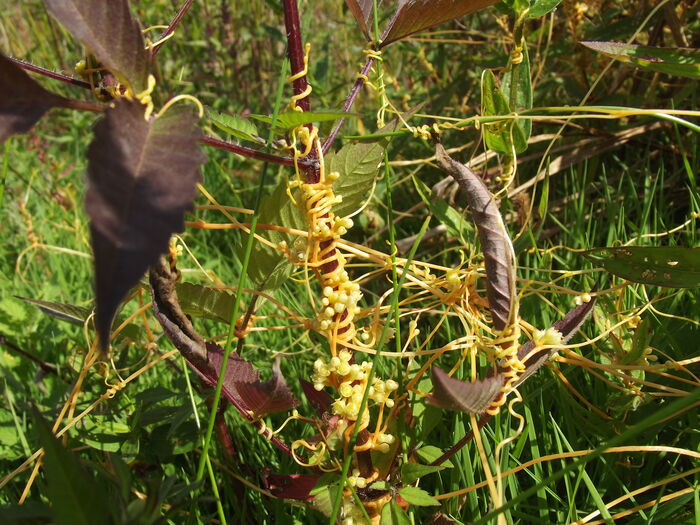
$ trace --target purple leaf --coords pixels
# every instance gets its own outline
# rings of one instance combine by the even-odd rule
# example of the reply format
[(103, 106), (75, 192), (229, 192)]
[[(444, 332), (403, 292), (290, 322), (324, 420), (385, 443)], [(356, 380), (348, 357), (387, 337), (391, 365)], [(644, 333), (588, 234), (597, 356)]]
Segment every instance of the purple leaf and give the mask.
[(11, 135), (29, 131), (48, 109), (60, 104), (65, 99), (46, 90), (23, 70), (0, 53), (0, 145)]
[(495, 329), (500, 331), (507, 327), (510, 319), (513, 300), (516, 294), (515, 285), (515, 271), (512, 246), (495, 199), (481, 179), (463, 164), (451, 158), (439, 142), (436, 146), (436, 157), (439, 166), (456, 180), (466, 201), (475, 223), (484, 254), (485, 263), (487, 295)]
[[(561, 344), (565, 344), (574, 336), (580, 327), (593, 310), (595, 302), (595, 297), (592, 297), (589, 302), (577, 306), (568, 312), (565, 317), (555, 322), (551, 327), (562, 334)], [(515, 384), (515, 387), (523, 382), (545, 364), (555, 349), (545, 349), (526, 358), (535, 347), (534, 341), (529, 341), (520, 348), (518, 352), (518, 359), (522, 360), (526, 367), (524, 372)], [(595, 291), (598, 287), (594, 287), (591, 291)]]
[(275, 496), (279, 498), (292, 499), (306, 501), (311, 501), (313, 498), (310, 493), (317, 483), (321, 476), (317, 474), (308, 475), (298, 474), (290, 475), (268, 475), (265, 479), (266, 488)]
[(199, 167), (206, 159), (196, 143), (202, 132), (195, 126), (196, 118), (190, 110), (172, 109), (159, 118), (144, 119), (144, 107), (137, 102), (121, 100), (105, 112), (105, 117), (95, 125), (95, 138), (88, 149), (88, 188), (86, 196), (86, 208), (90, 219), (96, 270), (96, 323), (102, 348), (107, 347), (111, 322), (119, 304), (130, 288), (135, 285), (149, 266), (157, 261), (159, 255), (165, 252), (171, 235), (184, 229), (184, 212), (191, 209), (196, 192), (196, 183), (200, 179)]
[(461, 17), (494, 4), (498, 0), (400, 0), (396, 11), (384, 32), (381, 43), (382, 47), (417, 32)]
[(360, 28), (368, 41), (372, 40), (370, 28), (368, 25), (373, 6), (373, 0), (345, 0), (349, 8), (356, 20)]
[(472, 382), (465, 382), (451, 377), (438, 367), (434, 365), (432, 372), (433, 393), (426, 399), (432, 404), (441, 408), (477, 414), (484, 412), (498, 395), (505, 382), (504, 376), (500, 375)]
[(300, 379), (300, 383), (303, 391), (306, 397), (318, 415), (320, 417), (330, 410), (331, 405), (333, 401), (330, 395), (326, 392), (322, 390), (321, 391), (317, 391), (312, 383), (306, 380)]
[(47, 9), (73, 36), (82, 41), (104, 66), (114, 74), (120, 82), (128, 84), (136, 94), (146, 88), (150, 59), (150, 55), (145, 48), (145, 43), (138, 21), (132, 17), (127, 0), (45, 0)]

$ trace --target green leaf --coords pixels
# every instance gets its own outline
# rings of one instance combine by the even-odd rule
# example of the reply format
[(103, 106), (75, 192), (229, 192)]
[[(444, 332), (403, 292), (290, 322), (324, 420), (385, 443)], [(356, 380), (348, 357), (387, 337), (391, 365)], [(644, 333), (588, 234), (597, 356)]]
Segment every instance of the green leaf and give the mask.
[(335, 474), (324, 474), (319, 480), (315, 487), (309, 492), (310, 496), (313, 496), (313, 507), (326, 516), (330, 516), (332, 512), (334, 500), (336, 498), (339, 486), (339, 477)]
[[(427, 445), (417, 450), (416, 454), (423, 463), (430, 464), (435, 461), (443, 455), (443, 450), (438, 447), (431, 445)], [(452, 462), (448, 459), (443, 462), (441, 466), (446, 468), (450, 468), (454, 466)]]
[(594, 264), (604, 268), (612, 274), (630, 281), (645, 284), (674, 288), (692, 288), (700, 286), (700, 248), (666, 247), (651, 247), (629, 246), (623, 247), (597, 248), (583, 252), (583, 256)]
[(410, 485), (422, 477), (441, 470), (446, 467), (440, 466), (423, 465), (416, 463), (404, 463), (401, 468), (401, 482), (405, 485)]
[(38, 410), (34, 409), (33, 414), (40, 442), (44, 450), (44, 461), (47, 477), (48, 491), (48, 498), (52, 505), (52, 511), (55, 522), (59, 525), (97, 525), (110, 523), (110, 518), (106, 511), (109, 507), (101, 486), (85, 472), (80, 463), (73, 453), (65, 448), (54, 435)]
[[(251, 256), (253, 263), (248, 266), (248, 277), (264, 290), (272, 290), (281, 286), (293, 272), (294, 267), (281, 251), (276, 249), (261, 242), (255, 242)], [(286, 182), (283, 178), (272, 194), (265, 196), (261, 199), (258, 225), (276, 225), (301, 230), (306, 230), (306, 219), (301, 210), (288, 198)], [(305, 243), (305, 239), (272, 230), (265, 230), (258, 228), (256, 233), (276, 244), (284, 241), (290, 249), (294, 247), (295, 240), (299, 239)], [(302, 197), (297, 193), (295, 197), (298, 203)]]
[[(513, 120), (504, 120), (491, 123), (484, 123), (482, 126), (487, 147), (498, 153), (512, 154), (513, 148), (523, 150), (526, 146), (526, 141), (519, 126), (513, 126)], [(492, 116), (505, 116), (511, 114), (510, 105), (498, 81), (492, 71), (487, 69), (483, 72), (481, 89), (482, 101), (482, 113), (485, 117)]]
[(181, 308), (184, 313), (193, 317), (200, 317), (228, 324), (230, 322), (234, 306), (234, 299), (227, 291), (192, 283), (183, 282), (176, 284), (176, 289)]
[(411, 521), (401, 507), (393, 499), (383, 507), (380, 516), (380, 525), (412, 525)]
[(44, 314), (63, 320), (76, 324), (83, 325), (93, 309), (65, 303), (49, 301), (45, 301), (17, 296), (17, 298), (34, 305), (38, 307)]
[(584, 41), (580, 43), (595, 51), (620, 61), (633, 64), (641, 68), (663, 73), (691, 78), (700, 78), (700, 49), (655, 47), (613, 42)]
[(466, 220), (464, 214), (454, 208), (445, 200), (431, 195), (432, 190), (414, 175), (413, 181), (419, 195), (430, 211), (447, 229), (449, 235), (458, 239), (466, 245), (466, 239), (473, 239), (474, 229), (470, 221)]
[[(517, 113), (527, 110), (532, 108), (533, 100), (533, 96), (528, 48), (526, 43), (523, 39), (522, 52), (522, 61), (516, 64), (510, 63), (509, 65), (510, 69), (504, 74), (502, 86), (502, 90), (509, 98), (509, 105), (510, 109)], [(521, 133), (514, 133), (516, 152), (519, 153), (527, 149), (527, 140), (531, 137), (532, 123), (530, 119), (516, 119), (515, 125)]]
[(120, 82), (129, 85), (134, 93), (138, 93), (146, 89), (150, 62), (150, 53), (145, 47), (145, 42), (138, 22), (130, 13), (128, 0), (45, 0), (48, 11), (74, 36), (83, 42), (107, 69), (114, 73)]
[(527, 15), (527, 18), (532, 19), (541, 17), (547, 14), (557, 7), (561, 2), (563, 0), (531, 0), (530, 4), (530, 8)]
[(240, 139), (246, 140), (259, 143), (264, 143), (264, 140), (258, 136), (257, 126), (249, 120), (233, 115), (228, 115), (217, 112), (211, 108), (207, 108), (207, 115), (212, 123), (218, 128), (223, 131)]
[(437, 500), (426, 491), (418, 487), (407, 486), (400, 489), (399, 493), (404, 500), (410, 504), (418, 506), (435, 506), (440, 505), (439, 501)]
[[(306, 124), (321, 122), (332, 121), (353, 116), (356, 116), (352, 113), (336, 112), (308, 112), (292, 111), (290, 112), (282, 113), (277, 116), (276, 125), (276, 129), (283, 130), (288, 130)], [(272, 116), (250, 114), (250, 118), (269, 124), (272, 123)]]

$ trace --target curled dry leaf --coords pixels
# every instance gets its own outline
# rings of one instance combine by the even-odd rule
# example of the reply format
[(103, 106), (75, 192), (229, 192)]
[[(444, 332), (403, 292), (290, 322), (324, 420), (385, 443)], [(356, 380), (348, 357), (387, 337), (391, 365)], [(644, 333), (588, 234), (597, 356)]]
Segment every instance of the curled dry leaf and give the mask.
[(35, 81), (23, 70), (0, 53), (0, 145), (11, 135), (29, 131), (32, 127), (44, 114), (49, 109), (61, 103), (64, 98), (48, 91)]
[(86, 196), (86, 209), (89, 216), (95, 262), (96, 284), (96, 324), (101, 346), (106, 349), (112, 319), (123, 297), (139, 280), (148, 267), (157, 261), (160, 254), (166, 251), (171, 234), (184, 230), (184, 212), (191, 209), (199, 177), (199, 166), (207, 159), (197, 145), (201, 133), (195, 125), (196, 117), (189, 108), (174, 108), (158, 118), (144, 119), (144, 106), (134, 101), (120, 100), (105, 112), (105, 117), (95, 125), (95, 137), (88, 150), (88, 188)]
[(433, 393), (427, 398), (430, 403), (441, 408), (477, 414), (484, 412), (499, 393), (505, 382), (505, 376), (498, 375), (481, 380), (477, 380), (473, 382), (465, 382), (451, 377), (436, 365), (432, 370)]
[(439, 166), (456, 180), (466, 200), (478, 233), (485, 260), (487, 294), (494, 327), (500, 331), (504, 330), (515, 317), (517, 312), (512, 311), (516, 302), (514, 255), (512, 244), (504, 225), (495, 199), (481, 179), (466, 166), (450, 157), (439, 142), (436, 146), (436, 157)]
[(396, 11), (385, 29), (381, 44), (382, 47), (417, 32), (461, 17), (494, 4), (498, 0), (400, 0)]
[(85, 44), (104, 66), (114, 74), (120, 82), (128, 84), (135, 93), (142, 91), (147, 87), (150, 54), (145, 48), (145, 42), (138, 22), (130, 13), (128, 0), (45, 0), (47, 10), (74, 36)]

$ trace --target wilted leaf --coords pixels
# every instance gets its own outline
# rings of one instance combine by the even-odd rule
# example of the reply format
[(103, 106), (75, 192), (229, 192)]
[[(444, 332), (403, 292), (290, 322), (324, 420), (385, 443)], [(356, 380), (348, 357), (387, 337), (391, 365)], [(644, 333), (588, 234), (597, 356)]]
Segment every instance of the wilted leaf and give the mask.
[(436, 146), (436, 158), (439, 166), (456, 180), (460, 187), (477, 229), (485, 260), (487, 294), (494, 326), (498, 330), (502, 330), (508, 325), (515, 295), (515, 272), (512, 245), (494, 198), (481, 179), (463, 164), (451, 158), (439, 142)]
[[(533, 100), (533, 94), (530, 74), (530, 64), (527, 43), (523, 40), (522, 47), (522, 60), (516, 64), (511, 61), (510, 70), (504, 73), (502, 87), (503, 91), (509, 98), (509, 106), (512, 111), (518, 113), (532, 108)], [(527, 148), (527, 142), (531, 135), (532, 123), (531, 119), (516, 119), (515, 126), (521, 131), (516, 136), (516, 152), (520, 153)]]
[(416, 463), (404, 463), (401, 467), (401, 482), (405, 485), (410, 485), (422, 477), (441, 470), (446, 467), (440, 466), (423, 465)]
[(171, 235), (184, 229), (184, 212), (192, 208), (196, 183), (199, 179), (199, 167), (206, 159), (197, 144), (200, 132), (195, 125), (196, 119), (191, 110), (174, 108), (157, 119), (144, 120), (144, 107), (139, 103), (122, 100), (106, 111), (105, 116), (95, 127), (95, 137), (88, 150), (88, 190), (86, 196), (86, 208), (90, 219), (96, 270), (96, 323), (101, 345), (107, 347), (111, 322), (119, 304), (128, 291), (167, 248)]
[[(580, 327), (593, 310), (596, 300), (594, 296), (589, 301), (577, 306), (571, 310), (561, 319), (555, 322), (551, 328), (558, 331), (562, 336), (561, 344), (565, 344), (574, 336)], [(535, 347), (534, 341), (530, 341), (522, 345), (518, 352), (518, 359), (522, 360), (525, 367), (525, 371), (519, 378), (515, 385), (516, 386), (523, 382), (545, 364), (551, 355), (556, 349), (546, 349), (533, 355), (529, 355)], [(595, 286), (592, 291), (596, 290)]]
[[(318, 122), (334, 121), (342, 118), (346, 118), (354, 115), (350, 113), (338, 112), (309, 112), (291, 111), (277, 115), (275, 122), (276, 129), (284, 131), (306, 124)], [(272, 125), (272, 117), (263, 115), (258, 115), (250, 114), (250, 118)]]
[(53, 317), (73, 323), (82, 325), (89, 316), (92, 310), (88, 308), (70, 304), (58, 302), (37, 300), (18, 296), (19, 299), (36, 306), (45, 314)]
[(231, 320), (234, 306), (234, 298), (225, 290), (213, 288), (197, 284), (184, 282), (177, 284), (177, 293), (181, 308), (184, 313), (193, 317), (201, 317), (228, 324)]
[(293, 474), (291, 475), (270, 475), (266, 476), (265, 481), (267, 488), (275, 497), (289, 499), (293, 499), (305, 501), (309, 501), (314, 499), (311, 492), (317, 484), (321, 476), (316, 474)]
[(461, 17), (494, 4), (498, 0), (399, 0), (397, 10), (388, 24), (382, 37), (381, 47), (415, 33), (429, 28)]
[[(294, 267), (282, 252), (262, 242), (255, 242), (251, 256), (252, 264), (248, 265), (247, 273), (250, 279), (263, 290), (272, 290), (281, 286), (291, 274)], [(276, 225), (305, 231), (307, 227), (305, 217), (301, 210), (288, 198), (286, 182), (283, 178), (272, 194), (264, 196), (261, 200), (260, 205), (259, 225)], [(298, 237), (273, 230), (265, 230), (258, 228), (255, 233), (276, 244), (284, 241), (291, 249)], [(296, 198), (298, 202), (301, 197), (297, 193)], [(242, 253), (243, 246), (241, 246), (238, 253)]]
[(217, 112), (210, 108), (207, 108), (207, 115), (212, 123), (218, 128), (227, 133), (241, 139), (259, 143), (265, 143), (264, 139), (260, 138), (255, 124), (249, 120), (233, 115), (228, 115)]
[[(514, 148), (517, 153), (527, 148), (527, 142), (520, 127), (514, 125), (514, 120), (504, 120), (496, 122), (483, 124), (484, 139), (488, 148), (498, 153), (512, 154)], [(483, 72), (481, 89), (482, 103), (482, 115), (487, 116), (505, 116), (511, 113), (510, 105), (504, 92), (492, 71), (487, 69)]]
[(82, 41), (107, 69), (114, 73), (119, 81), (130, 86), (135, 94), (142, 91), (147, 87), (150, 54), (145, 48), (145, 42), (138, 22), (130, 13), (128, 0), (45, 0), (47, 9), (73, 36)]
[(604, 42), (584, 41), (580, 43), (595, 51), (620, 61), (633, 64), (641, 68), (668, 74), (692, 78), (700, 78), (700, 49), (682, 48), (665, 48), (613, 42)]
[(112, 522), (107, 511), (108, 506), (101, 486), (96, 483), (81, 466), (78, 460), (71, 451), (67, 450), (53, 434), (38, 410), (34, 409), (33, 413), (40, 443), (44, 451), (44, 457), (43, 462), (46, 469), (48, 490), (47, 495), (52, 504), (52, 512), (55, 522), (59, 525), (82, 525), (105, 524)]
[(477, 380), (473, 382), (465, 382), (451, 377), (435, 365), (432, 370), (433, 392), (427, 399), (430, 403), (443, 409), (461, 411), (477, 414), (484, 412), (499, 393), (505, 382), (505, 377), (498, 375), (481, 380)]
[[(369, 20), (373, 7), (373, 0), (345, 0), (349, 8), (356, 20), (365, 37), (368, 41), (372, 40), (370, 27), (368, 26)], [(380, 4), (379, 0), (376, 4)]]
[(411, 521), (401, 507), (392, 498), (382, 509), (380, 516), (380, 525), (412, 525)]
[(407, 502), (412, 505), (421, 506), (433, 506), (440, 505), (439, 501), (438, 501), (426, 491), (418, 487), (407, 486), (399, 489), (399, 495)]
[(11, 135), (26, 132), (41, 118), (46, 111), (60, 103), (64, 98), (46, 90), (23, 70), (0, 53), (0, 145)]
[(583, 256), (596, 265), (604, 268), (612, 274), (637, 283), (674, 288), (692, 288), (700, 286), (700, 248), (666, 247), (651, 247), (630, 246), (626, 247), (597, 248), (583, 252)]

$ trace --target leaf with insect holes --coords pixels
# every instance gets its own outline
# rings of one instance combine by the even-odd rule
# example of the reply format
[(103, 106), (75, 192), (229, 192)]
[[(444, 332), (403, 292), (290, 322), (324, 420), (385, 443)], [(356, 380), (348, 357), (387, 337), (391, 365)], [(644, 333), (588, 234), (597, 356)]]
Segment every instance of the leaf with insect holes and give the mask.
[(62, 102), (64, 98), (46, 90), (23, 70), (4, 55), (0, 53), (0, 144), (4, 143), (9, 136), (29, 131), (45, 112)]
[(200, 317), (228, 324), (231, 320), (235, 301), (232, 295), (224, 290), (186, 282), (182, 282), (177, 284), (176, 288), (179, 302), (183, 312), (188, 315), (194, 317)]
[(496, 397), (505, 383), (505, 376), (499, 375), (472, 382), (465, 382), (451, 377), (438, 367), (434, 365), (432, 372), (433, 393), (426, 399), (432, 404), (447, 410), (463, 411), (468, 413), (479, 414), (485, 411)]
[(92, 310), (89, 308), (65, 303), (50, 301), (45, 301), (17, 296), (17, 298), (34, 305), (38, 307), (44, 314), (63, 320), (76, 324), (83, 325), (89, 316)]
[(584, 257), (597, 266), (602, 267), (614, 275), (637, 283), (674, 288), (694, 288), (700, 286), (700, 248), (626, 246), (622, 247), (597, 248), (581, 253)]
[[(371, 29), (369, 26), (369, 21), (373, 8), (373, 0), (345, 0), (348, 7), (352, 13), (365, 37), (368, 41), (372, 40), (371, 34)], [(379, 1), (376, 3), (379, 5)]]
[(389, 22), (382, 36), (381, 47), (415, 33), (443, 23), (456, 19), (494, 4), (498, 0), (400, 0), (395, 13)]
[[(571, 310), (561, 319), (555, 322), (551, 328), (557, 331), (562, 335), (561, 344), (567, 343), (577, 332), (580, 327), (592, 312), (596, 301), (595, 297), (591, 297), (589, 301), (577, 306)], [(532, 352), (535, 347), (534, 341), (530, 341), (521, 346), (517, 353), (518, 359), (522, 361), (525, 367), (525, 371), (520, 376), (514, 386), (516, 386), (522, 383), (543, 366), (556, 349), (544, 349), (532, 355)], [(594, 287), (591, 291), (592, 293), (598, 288)]]
[(265, 143), (265, 140), (258, 136), (258, 132), (256, 126), (249, 119), (245, 119), (234, 115), (228, 115), (217, 112), (211, 108), (207, 108), (206, 112), (212, 124), (224, 132), (241, 139), (263, 144)]
[[(484, 139), (488, 148), (498, 153), (512, 154), (514, 148), (516, 153), (524, 151), (527, 147), (527, 141), (520, 126), (514, 125), (514, 120), (503, 120), (495, 122), (483, 124)], [(492, 116), (503, 116), (511, 114), (511, 108), (505, 93), (492, 71), (487, 69), (482, 76), (481, 92), (482, 100), (482, 114), (487, 117)]]
[(666, 74), (692, 78), (700, 78), (700, 49), (692, 48), (672, 48), (656, 47), (614, 42), (581, 41), (581, 44), (592, 50), (619, 61), (629, 63), (641, 68)]
[(138, 22), (130, 13), (128, 0), (44, 0), (48, 11), (75, 37), (85, 44), (101, 63), (105, 67), (115, 75), (120, 82), (128, 85), (134, 93), (142, 92), (147, 86), (148, 73), (150, 65), (150, 54), (145, 48), (145, 42)]
[(57, 439), (39, 411), (35, 407), (32, 411), (40, 443), (44, 452), (43, 461), (46, 471), (47, 495), (52, 504), (52, 513), (53, 521), (58, 525), (96, 525), (112, 523), (110, 513), (105, 510), (110, 508), (103, 485), (92, 478), (79, 462), (78, 458)]
[(96, 323), (101, 345), (107, 347), (111, 322), (119, 304), (130, 288), (135, 285), (149, 266), (157, 261), (159, 254), (166, 252), (171, 235), (184, 229), (184, 212), (191, 209), (196, 192), (196, 183), (200, 180), (199, 166), (207, 159), (197, 145), (201, 133), (195, 125), (197, 119), (190, 109), (173, 108), (158, 118), (144, 119), (144, 108), (139, 102), (122, 100), (104, 112), (106, 116), (95, 125), (95, 137), (88, 150), (88, 188), (86, 196), (86, 210), (90, 217), (96, 276)]
[[(298, 406), (298, 402), (292, 395), (280, 370), (280, 357), (273, 362), (271, 379), (266, 381), (260, 381), (259, 374), (253, 367), (251, 363), (235, 353), (231, 353), (223, 382), (222, 394), (230, 401), (234, 401), (244, 409), (253, 413), (254, 417), (261, 417), (274, 412), (285, 411)], [(223, 359), (223, 350), (218, 345), (208, 342), (206, 346), (208, 361), (206, 369), (193, 362), (187, 362), (202, 378), (212, 386), (216, 386)]]
[(515, 270), (512, 245), (494, 197), (480, 178), (463, 164), (451, 158), (439, 142), (436, 146), (436, 159), (440, 167), (457, 181), (477, 229), (485, 260), (487, 295), (495, 329), (502, 330), (508, 325), (515, 296)]

